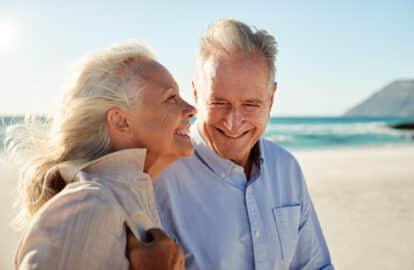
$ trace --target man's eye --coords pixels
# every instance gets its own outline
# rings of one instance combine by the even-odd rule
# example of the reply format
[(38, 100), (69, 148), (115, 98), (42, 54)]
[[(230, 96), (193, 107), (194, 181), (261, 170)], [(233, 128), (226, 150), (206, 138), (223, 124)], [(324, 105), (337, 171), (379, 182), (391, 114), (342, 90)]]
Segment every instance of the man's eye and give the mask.
[(259, 105), (255, 103), (248, 103), (246, 104), (243, 105), (250, 108), (255, 108), (259, 107)]

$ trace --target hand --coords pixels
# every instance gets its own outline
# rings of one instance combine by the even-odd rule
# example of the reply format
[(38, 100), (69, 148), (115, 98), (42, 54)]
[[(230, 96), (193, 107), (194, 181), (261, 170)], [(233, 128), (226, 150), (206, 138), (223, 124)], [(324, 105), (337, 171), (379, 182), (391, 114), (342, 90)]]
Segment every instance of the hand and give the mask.
[(147, 231), (148, 238), (151, 239), (151, 242), (143, 242), (135, 238), (135, 236), (129, 231), (127, 235), (127, 254), (130, 264), (130, 269), (135, 270), (185, 270), (185, 262), (183, 250), (160, 229), (155, 228)]

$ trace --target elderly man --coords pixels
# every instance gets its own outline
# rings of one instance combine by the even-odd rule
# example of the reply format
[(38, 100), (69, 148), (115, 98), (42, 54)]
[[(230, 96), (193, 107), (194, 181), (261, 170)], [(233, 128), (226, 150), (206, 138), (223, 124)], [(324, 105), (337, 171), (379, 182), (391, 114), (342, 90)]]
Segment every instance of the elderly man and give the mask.
[(275, 39), (264, 30), (255, 31), (241, 22), (226, 19), (217, 21), (209, 27), (201, 40), (193, 83), (195, 101), (198, 111), (197, 120), (190, 133), (196, 150), (192, 157), (182, 159), (170, 166), (160, 177), (156, 185), (156, 194), (162, 223), (167, 232), (182, 246), (185, 252), (187, 269), (207, 269), (333, 269), (327, 247), (299, 165), (292, 155), (274, 143), (261, 138), (268, 121), (276, 89), (274, 60), (277, 52)]

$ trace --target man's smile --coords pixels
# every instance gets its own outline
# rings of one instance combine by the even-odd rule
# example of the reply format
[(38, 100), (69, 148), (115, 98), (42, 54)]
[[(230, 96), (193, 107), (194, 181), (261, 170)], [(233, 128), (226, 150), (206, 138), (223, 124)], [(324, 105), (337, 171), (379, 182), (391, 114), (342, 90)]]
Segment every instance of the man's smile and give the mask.
[(227, 138), (232, 139), (238, 139), (244, 137), (248, 132), (249, 134), (249, 130), (233, 134), (230, 133), (223, 130), (219, 128), (216, 128), (217, 131), (221, 134)]

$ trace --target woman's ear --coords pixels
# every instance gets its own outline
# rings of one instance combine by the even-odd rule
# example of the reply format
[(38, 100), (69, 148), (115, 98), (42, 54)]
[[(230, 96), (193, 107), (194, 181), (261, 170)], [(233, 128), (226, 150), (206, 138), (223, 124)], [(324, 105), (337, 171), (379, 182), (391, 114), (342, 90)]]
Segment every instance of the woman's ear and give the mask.
[(118, 108), (111, 108), (107, 113), (107, 122), (108, 130), (111, 142), (112, 151), (117, 151), (122, 149), (131, 148), (131, 142), (133, 139), (133, 133), (129, 124), (127, 114), (126, 112)]
[(129, 132), (129, 126), (127, 116), (125, 112), (118, 108), (112, 108), (108, 111), (107, 116), (107, 122), (109, 129), (112, 133), (122, 133)]

